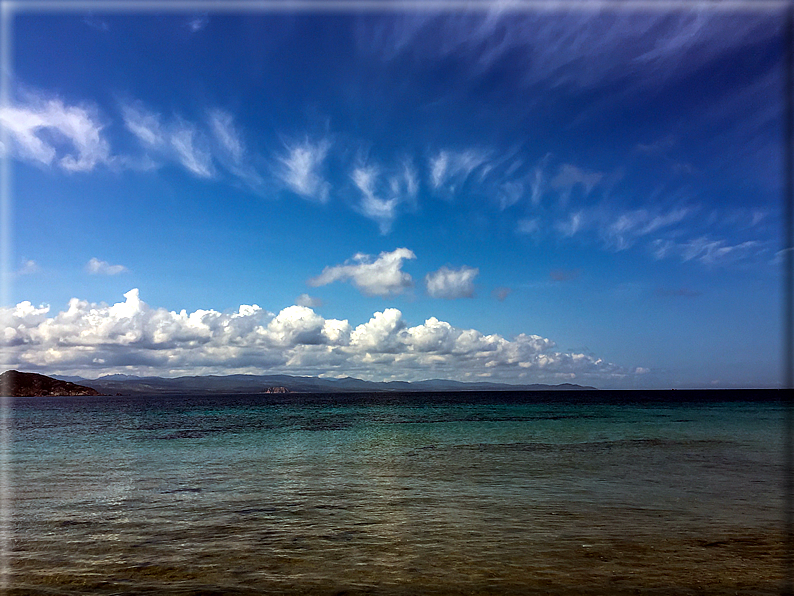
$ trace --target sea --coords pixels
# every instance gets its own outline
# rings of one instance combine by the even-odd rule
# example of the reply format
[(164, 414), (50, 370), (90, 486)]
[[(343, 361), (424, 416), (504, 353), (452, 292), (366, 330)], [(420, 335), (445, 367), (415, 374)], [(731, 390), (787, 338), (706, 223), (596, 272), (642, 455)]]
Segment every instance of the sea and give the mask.
[(12, 595), (190, 595), (317, 594), (321, 595), (636, 594), (780, 594), (783, 577), (784, 554), (783, 523), (785, 405), (780, 391), (548, 391), (522, 392), (292, 394), (15, 398), (10, 403), (5, 495), (12, 532), (6, 548), (5, 593)]

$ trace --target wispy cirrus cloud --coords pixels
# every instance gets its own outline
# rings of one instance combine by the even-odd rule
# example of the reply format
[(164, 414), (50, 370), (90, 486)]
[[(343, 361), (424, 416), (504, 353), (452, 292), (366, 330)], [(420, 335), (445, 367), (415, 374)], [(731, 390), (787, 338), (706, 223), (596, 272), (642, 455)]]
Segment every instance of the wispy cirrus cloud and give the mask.
[(194, 125), (178, 118), (170, 132), (170, 144), (175, 153), (178, 160), (187, 170), (200, 177), (207, 178), (212, 177), (214, 173), (211, 154), (206, 140)]
[(40, 272), (41, 268), (37, 262), (31, 259), (23, 259), (21, 265), (16, 272), (17, 275), (31, 275)]
[(110, 29), (108, 22), (90, 13), (85, 17), (83, 19), (83, 23), (89, 27), (96, 30), (101, 31), (109, 31)]
[(89, 106), (68, 105), (60, 99), (47, 99), (29, 92), (22, 100), (13, 104), (0, 106), (0, 126), (7, 130), (10, 140), (10, 147), (6, 148), (12, 155), (24, 160), (48, 166), (57, 164), (61, 169), (72, 172), (85, 172), (93, 170), (97, 165), (108, 165), (114, 162), (109, 143), (103, 131), (105, 127), (101, 121), (97, 109)]
[(254, 189), (258, 189), (263, 184), (263, 179), (250, 163), (249, 154), (244, 141), (243, 136), (235, 122), (233, 114), (218, 108), (208, 111), (208, 122), (213, 139), (217, 147), (216, 158), (228, 171)]
[(595, 381), (628, 374), (623, 369), (591, 354), (557, 350), (553, 340), (524, 332), (510, 339), (472, 329), (458, 328), (433, 316), (413, 327), (405, 320), (401, 311), (391, 308), (373, 314), (369, 320), (354, 326), (346, 320), (325, 319), (306, 306), (292, 305), (274, 314), (254, 304), (223, 312), (210, 309), (177, 312), (149, 306), (141, 298), (137, 288), (125, 293), (123, 301), (112, 304), (99, 304), (73, 298), (63, 311), (53, 312), (48, 305), (35, 306), (26, 300), (2, 311), (4, 345), (0, 347), (4, 361), (13, 366), (54, 374), (78, 374), (88, 376), (118, 372), (149, 375), (201, 374), (266, 371), (290, 374), (320, 374), (353, 375), (373, 380), (415, 380), (436, 377), (463, 380), (483, 375), (509, 382), (558, 380), (562, 376)]
[(358, 207), (362, 214), (378, 223), (381, 234), (388, 234), (397, 216), (399, 207), (404, 204), (415, 204), (418, 188), (418, 177), (412, 163), (406, 159), (400, 167), (389, 173), (383, 174), (378, 166), (372, 165), (360, 165), (353, 170), (351, 178), (362, 195), (362, 199)]
[(313, 143), (307, 139), (299, 143), (286, 144), (286, 154), (278, 157), (279, 165), (276, 174), (289, 190), (303, 197), (323, 203), (329, 200), (330, 184), (323, 176), (323, 168), (331, 143), (326, 138)]
[(485, 151), (478, 149), (469, 149), (461, 151), (441, 150), (428, 160), (431, 188), (451, 196), (464, 184), (470, 175), (488, 161), (488, 156)]
[(323, 286), (338, 281), (349, 281), (365, 295), (387, 297), (403, 293), (414, 284), (412, 278), (408, 273), (402, 271), (402, 267), (405, 260), (411, 260), (416, 258), (415, 254), (407, 248), (399, 248), (391, 252), (381, 252), (374, 261), (372, 256), (360, 253), (354, 255), (352, 259), (343, 264), (324, 268), (320, 275), (309, 280), (308, 284), (314, 287)]
[(100, 260), (95, 257), (90, 259), (85, 268), (88, 273), (94, 275), (108, 275), (110, 276), (128, 272), (128, 268), (120, 264), (112, 265), (105, 261)]
[(669, 227), (679, 223), (691, 214), (692, 210), (688, 208), (677, 208), (664, 213), (654, 213), (645, 209), (631, 210), (620, 214), (612, 221), (602, 227), (601, 234), (607, 247), (620, 251), (631, 247), (638, 238)]
[(140, 142), (144, 149), (152, 152), (161, 159), (173, 160), (193, 174), (202, 178), (211, 178), (215, 172), (212, 161), (212, 156), (206, 135), (193, 123), (178, 116), (171, 119), (166, 125), (161, 114), (149, 110), (140, 102), (131, 102), (122, 105), (121, 110), (125, 126)]
[(620, 9), (596, 11), (560, 7), (548, 12), (527, 11), (498, 1), (485, 13), (438, 14), (420, 13), (382, 19), (358, 32), (359, 47), (389, 61), (407, 53), (431, 66), (452, 58), (467, 64), (469, 79), (476, 81), (495, 69), (509, 64), (515, 83), (527, 87), (540, 84), (553, 88), (587, 89), (624, 80), (639, 89), (664, 85), (706, 68), (717, 58), (776, 35), (779, 27), (779, 16), (772, 13), (730, 13), (697, 3), (687, 10), (667, 11)]
[(749, 258), (765, 252), (765, 247), (760, 241), (752, 240), (736, 243), (731, 243), (724, 239), (713, 239), (706, 236), (701, 236), (687, 241), (679, 242), (667, 239), (656, 239), (651, 244), (652, 253), (656, 259), (663, 259), (669, 257), (677, 257), (685, 262), (694, 260), (706, 265), (713, 265), (729, 263)]
[(557, 174), (550, 180), (550, 187), (559, 193), (560, 199), (564, 204), (567, 203), (574, 188), (581, 187), (585, 195), (589, 194), (597, 183), (603, 178), (603, 174), (599, 172), (589, 172), (578, 167), (572, 164), (567, 163), (561, 165)]
[(207, 13), (204, 13), (199, 15), (194, 16), (189, 19), (186, 25), (189, 30), (193, 33), (196, 33), (203, 30), (209, 23), (209, 17)]
[(439, 270), (427, 274), (425, 278), (426, 289), (429, 295), (434, 298), (457, 299), (457, 298), (472, 297), (474, 294), (474, 280), (479, 273), (479, 269), (466, 266), (463, 266), (457, 269), (453, 269), (443, 266)]

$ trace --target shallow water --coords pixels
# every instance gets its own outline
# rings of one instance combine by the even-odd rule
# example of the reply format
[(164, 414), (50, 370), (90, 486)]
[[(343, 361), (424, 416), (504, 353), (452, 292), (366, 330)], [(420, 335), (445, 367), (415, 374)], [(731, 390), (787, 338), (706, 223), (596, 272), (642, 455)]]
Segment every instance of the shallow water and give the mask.
[(162, 397), (15, 399), (11, 473), (14, 533), (10, 594), (287, 594), (658, 593), (771, 594), (779, 592), (782, 574), (782, 405), (769, 401), (679, 403), (578, 400), (573, 395), (504, 394)]

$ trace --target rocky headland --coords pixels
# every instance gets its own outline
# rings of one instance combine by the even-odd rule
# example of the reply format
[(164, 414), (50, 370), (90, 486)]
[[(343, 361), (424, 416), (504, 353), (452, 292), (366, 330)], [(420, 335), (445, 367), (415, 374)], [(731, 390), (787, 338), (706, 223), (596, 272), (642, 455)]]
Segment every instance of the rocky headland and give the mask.
[(34, 373), (25, 373), (14, 370), (10, 370), (0, 374), (0, 388), (3, 396), (16, 397), (72, 396), (98, 396), (102, 394), (95, 389), (70, 382), (60, 380)]

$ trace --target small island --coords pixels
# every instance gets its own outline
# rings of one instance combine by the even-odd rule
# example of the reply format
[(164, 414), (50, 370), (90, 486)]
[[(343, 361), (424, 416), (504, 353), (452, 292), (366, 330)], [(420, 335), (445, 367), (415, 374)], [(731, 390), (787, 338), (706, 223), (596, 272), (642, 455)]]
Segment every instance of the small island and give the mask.
[(100, 392), (92, 388), (34, 373), (25, 373), (14, 370), (10, 370), (0, 374), (0, 388), (3, 396), (12, 397), (76, 396), (101, 396)]
[(287, 387), (281, 386), (277, 386), (275, 387), (267, 387), (264, 391), (264, 393), (269, 394), (281, 394), (292, 393)]

